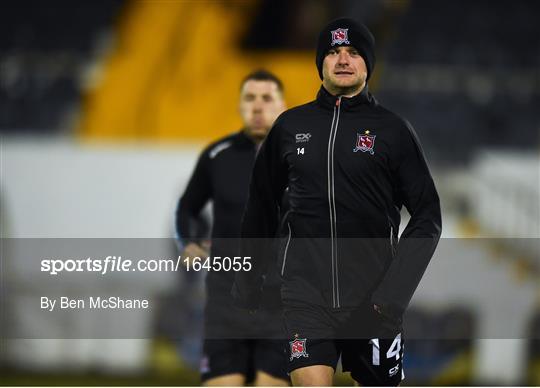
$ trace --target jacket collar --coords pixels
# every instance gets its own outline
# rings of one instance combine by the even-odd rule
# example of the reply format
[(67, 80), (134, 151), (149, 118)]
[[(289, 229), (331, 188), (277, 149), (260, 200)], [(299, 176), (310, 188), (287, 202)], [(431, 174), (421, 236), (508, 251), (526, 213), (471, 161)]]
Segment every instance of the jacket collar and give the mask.
[(237, 137), (236, 140), (237, 144), (243, 147), (256, 147), (256, 145), (254, 141), (246, 134), (244, 128), (243, 128), (237, 133)]
[[(352, 97), (341, 97), (340, 105), (342, 109), (349, 110), (354, 110), (359, 108), (363, 105), (373, 105), (377, 103), (375, 99), (368, 89), (368, 85), (366, 85), (360, 93)], [(339, 96), (335, 96), (331, 94), (321, 85), (320, 89), (317, 95), (316, 101), (323, 107), (329, 109), (333, 109), (337, 104)]]

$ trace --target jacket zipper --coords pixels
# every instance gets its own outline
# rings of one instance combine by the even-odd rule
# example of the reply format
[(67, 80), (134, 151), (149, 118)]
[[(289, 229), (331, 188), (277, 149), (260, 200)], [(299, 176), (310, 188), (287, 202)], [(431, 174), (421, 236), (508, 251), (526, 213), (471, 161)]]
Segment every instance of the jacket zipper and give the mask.
[(334, 152), (335, 140), (339, 121), (341, 97), (338, 97), (334, 109), (330, 135), (329, 134), (328, 151), (328, 195), (330, 214), (331, 247), (331, 252), (333, 300), (333, 308), (340, 308), (339, 284), (339, 280), (337, 264), (337, 242), (335, 241), (337, 234), (335, 198), (334, 183)]
[(390, 240), (391, 254), (393, 258), (395, 256), (394, 251), (393, 234), (393, 226), (390, 226)]
[(285, 275), (284, 274), (285, 266), (287, 258), (288, 250), (291, 238), (291, 230), (290, 223), (287, 223), (289, 233), (284, 253), (282, 267), (281, 272), (281, 276)]

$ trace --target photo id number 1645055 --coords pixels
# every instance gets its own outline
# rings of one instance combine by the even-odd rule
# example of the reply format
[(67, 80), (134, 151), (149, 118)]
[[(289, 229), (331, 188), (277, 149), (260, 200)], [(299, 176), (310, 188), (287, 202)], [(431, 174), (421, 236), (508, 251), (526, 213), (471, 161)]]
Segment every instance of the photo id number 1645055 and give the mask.
[(200, 271), (204, 270), (209, 271), (232, 271), (236, 272), (245, 271), (250, 271), (252, 267), (251, 257), (219, 257), (208, 257), (204, 258), (198, 257), (186, 257), (183, 261), (187, 271)]

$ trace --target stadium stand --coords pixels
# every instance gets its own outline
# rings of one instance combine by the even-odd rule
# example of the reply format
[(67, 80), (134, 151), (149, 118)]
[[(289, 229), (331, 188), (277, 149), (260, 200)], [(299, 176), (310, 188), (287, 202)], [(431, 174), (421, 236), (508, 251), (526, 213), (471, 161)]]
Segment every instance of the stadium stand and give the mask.
[(476, 1), (470, 2), (465, 0), (434, 2), (427, 0), (412, 1), (395, 28), (395, 38), (384, 49), (385, 70), (378, 94), (381, 101), (405, 116), (414, 124), (429, 151), (430, 160), (437, 162), (467, 162), (478, 147), (501, 146), (533, 149), (539, 145), (538, 129), (540, 124), (535, 107), (540, 106), (540, 35), (533, 19), (540, 11), (540, 3), (527, 0), (514, 1), (511, 7), (505, 2)]
[(0, 131), (16, 133), (25, 132), (57, 132), (63, 128), (63, 121), (77, 106), (81, 92), (81, 75), (85, 66), (95, 54), (100, 35), (115, 22), (123, 0), (80, 2), (73, 2), (62, 0), (47, 2), (32, 0), (24, 1), (9, 1), (4, 4), (0, 16), (0, 91)]

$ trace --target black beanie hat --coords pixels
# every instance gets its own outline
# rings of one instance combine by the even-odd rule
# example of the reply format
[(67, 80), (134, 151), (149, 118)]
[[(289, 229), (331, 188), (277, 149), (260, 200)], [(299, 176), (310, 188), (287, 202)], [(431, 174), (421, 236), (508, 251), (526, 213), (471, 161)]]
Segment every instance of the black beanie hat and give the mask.
[(318, 39), (316, 58), (316, 63), (320, 78), (323, 79), (322, 67), (325, 56), (330, 49), (341, 45), (352, 46), (360, 53), (366, 64), (367, 70), (367, 78), (368, 80), (374, 68), (375, 60), (375, 40), (373, 36), (366, 26), (349, 18), (340, 18), (329, 23), (321, 32)]

